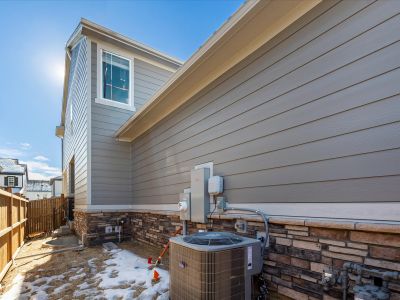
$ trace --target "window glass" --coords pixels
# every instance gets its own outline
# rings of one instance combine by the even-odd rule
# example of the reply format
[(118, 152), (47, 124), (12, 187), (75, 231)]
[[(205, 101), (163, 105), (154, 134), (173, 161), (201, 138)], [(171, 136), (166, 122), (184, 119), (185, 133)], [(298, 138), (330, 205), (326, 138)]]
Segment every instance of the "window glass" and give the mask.
[(128, 104), (129, 100), (129, 61), (120, 57), (114, 55), (103, 51), (102, 57), (103, 79), (103, 98), (110, 100), (116, 101), (122, 103)]
[(15, 183), (14, 178), (15, 177), (12, 176), (8, 177), (8, 186), (13, 187), (15, 186)]

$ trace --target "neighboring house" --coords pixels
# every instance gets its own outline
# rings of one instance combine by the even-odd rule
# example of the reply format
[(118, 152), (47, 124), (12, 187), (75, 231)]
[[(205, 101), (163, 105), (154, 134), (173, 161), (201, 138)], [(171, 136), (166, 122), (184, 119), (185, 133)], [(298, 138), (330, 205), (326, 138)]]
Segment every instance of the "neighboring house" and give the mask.
[(59, 197), (62, 193), (62, 176), (58, 176), (50, 179), (51, 193), (52, 197)]
[[(400, 252), (400, 96), (400, 1), (248, 1), (180, 68), (180, 62), (111, 31), (83, 19), (67, 44), (66, 65), (62, 117), (57, 133), (63, 140), (64, 194), (75, 197), (75, 229), (89, 244), (104, 240), (104, 224), (115, 225), (122, 218), (131, 218), (123, 226), (133, 237), (160, 245), (175, 229), (179, 193), (191, 185), (191, 171), (195, 166), (207, 163), (212, 166), (213, 174), (224, 176), (224, 198), (237, 207), (259, 209), (271, 216), (272, 230), (281, 240), (272, 239), (270, 273), (279, 277), (273, 284), (283, 294), (299, 299), (322, 298), (323, 288), (317, 283), (318, 271), (309, 269), (310, 262), (323, 263), (335, 268), (347, 260), (398, 270), (397, 257), (369, 253), (370, 243), (394, 247)], [(281, 274), (291, 274), (292, 256), (296, 260), (299, 273), (303, 268), (313, 284), (294, 276), (298, 288), (292, 289), (291, 275), (280, 276), (280, 269), (288, 269)], [(216, 228), (233, 229), (234, 217), (225, 216), (223, 222), (214, 214)]]
[(20, 164), (18, 159), (0, 158), (0, 188), (11, 188), (13, 193), (21, 193), (21, 192), (25, 186), (27, 179), (27, 168), (25, 164)]
[(23, 195), (30, 200), (35, 200), (47, 198), (51, 198), (52, 194), (52, 190), (51, 188), (50, 181), (44, 180), (28, 180), (26, 187), (24, 190)]

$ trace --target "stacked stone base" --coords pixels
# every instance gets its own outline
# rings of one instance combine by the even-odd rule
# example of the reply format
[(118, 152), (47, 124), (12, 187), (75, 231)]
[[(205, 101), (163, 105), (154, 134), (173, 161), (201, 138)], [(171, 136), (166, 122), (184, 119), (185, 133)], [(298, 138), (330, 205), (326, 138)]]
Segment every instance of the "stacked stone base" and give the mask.
[[(82, 241), (84, 245), (91, 246), (97, 245), (105, 242), (114, 241), (112, 242), (130, 240), (132, 239), (132, 225), (131, 221), (133, 217), (133, 213), (123, 212), (103, 212), (89, 213), (81, 211), (74, 211), (74, 228), (75, 232)], [(121, 233), (115, 230), (116, 225), (122, 227)], [(113, 231), (106, 233), (106, 232), (106, 227), (111, 227)]]
[[(264, 276), (267, 280), (269, 290), (280, 299), (295, 299), (299, 300), (324, 299), (342, 299), (342, 288), (338, 284), (325, 291), (321, 281), (324, 270), (332, 270), (339, 273), (346, 261), (362, 264), (370, 268), (400, 272), (400, 225), (376, 224), (353, 222), (344, 222), (318, 221), (306, 219), (270, 218), (270, 247), (264, 259)], [(118, 240), (118, 233), (114, 232), (105, 234), (105, 226), (116, 226), (120, 220), (124, 219), (123, 230), (123, 238), (136, 240), (145, 243), (162, 247), (181, 225), (179, 217), (176, 213), (144, 212), (133, 211), (127, 212), (98, 212), (92, 213), (75, 211), (75, 231), (87, 245), (94, 245), (105, 241)], [(222, 216), (215, 215), (209, 224), (199, 224), (188, 222), (188, 228), (191, 233), (201, 230), (226, 231), (235, 232), (234, 225), (237, 218), (246, 219), (248, 223), (246, 236), (255, 237), (257, 231), (264, 231), (264, 225), (258, 217), (240, 215)], [(400, 300), (400, 282), (389, 282), (392, 300)], [(351, 275), (349, 292), (354, 284), (355, 276)], [(374, 278), (364, 277), (363, 282), (374, 282)], [(349, 299), (353, 298), (350, 292)]]

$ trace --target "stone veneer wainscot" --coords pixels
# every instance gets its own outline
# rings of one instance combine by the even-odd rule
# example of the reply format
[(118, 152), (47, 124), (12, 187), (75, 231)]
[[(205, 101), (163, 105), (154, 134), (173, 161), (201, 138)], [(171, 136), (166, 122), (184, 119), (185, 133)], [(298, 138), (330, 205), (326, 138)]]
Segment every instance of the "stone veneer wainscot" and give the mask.
[[(290, 298), (300, 300), (325, 299), (341, 299), (340, 285), (333, 288), (324, 293), (321, 283), (322, 273), (325, 268), (332, 267), (337, 270), (341, 269), (344, 262), (349, 261), (363, 264), (368, 267), (400, 272), (400, 225), (384, 223), (368, 223), (353, 221), (338, 221), (292, 218), (270, 217), (270, 247), (264, 259), (264, 275), (267, 280), (269, 289), (280, 295), (280, 299)], [(104, 241), (117, 239), (117, 233), (105, 234), (105, 227), (110, 225), (115, 226), (120, 218), (126, 219), (123, 230), (125, 239), (132, 239), (142, 242), (162, 247), (181, 224), (179, 217), (176, 212), (148, 212), (140, 211), (118, 212), (91, 212), (75, 211), (75, 220), (74, 224), (76, 232), (83, 240), (88, 245), (100, 244)], [(218, 231), (234, 231), (234, 223), (237, 218), (246, 219), (248, 223), (248, 232), (247, 236), (254, 237), (257, 231), (264, 231), (264, 226), (260, 218), (255, 216), (233, 215), (213, 215), (210, 224), (197, 224), (189, 222), (188, 227), (191, 233), (203, 229)], [(400, 282), (392, 282), (388, 285), (392, 293), (390, 299), (400, 299)], [(354, 277), (350, 276), (350, 285), (354, 284)], [(372, 280), (365, 277), (364, 282)]]

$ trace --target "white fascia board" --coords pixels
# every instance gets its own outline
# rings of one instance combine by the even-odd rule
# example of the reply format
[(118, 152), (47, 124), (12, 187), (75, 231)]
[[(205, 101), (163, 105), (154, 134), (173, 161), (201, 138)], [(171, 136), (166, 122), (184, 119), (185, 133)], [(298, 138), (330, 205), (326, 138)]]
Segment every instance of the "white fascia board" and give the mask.
[(105, 36), (111, 39), (141, 51), (149, 54), (153, 56), (177, 65), (181, 65), (185, 62), (179, 59), (166, 54), (151, 47), (113, 31), (107, 28), (83, 18), (82, 18), (80, 23), (82, 27), (88, 30), (96, 33), (100, 35)]

